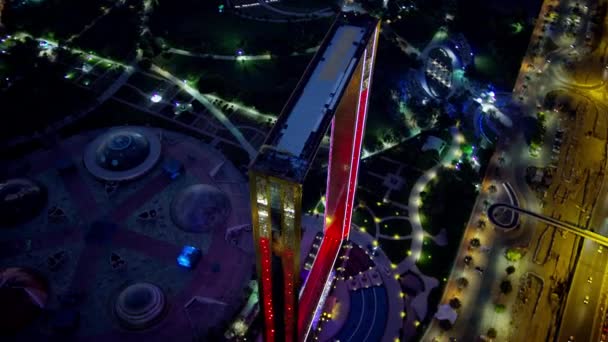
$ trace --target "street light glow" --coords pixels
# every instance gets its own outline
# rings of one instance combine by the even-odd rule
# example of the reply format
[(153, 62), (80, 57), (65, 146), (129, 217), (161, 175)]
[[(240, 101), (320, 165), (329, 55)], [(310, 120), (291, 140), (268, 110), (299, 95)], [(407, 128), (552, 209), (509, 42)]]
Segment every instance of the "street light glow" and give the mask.
[(156, 93), (151, 96), (150, 101), (154, 103), (158, 103), (162, 101), (162, 96), (157, 93)]

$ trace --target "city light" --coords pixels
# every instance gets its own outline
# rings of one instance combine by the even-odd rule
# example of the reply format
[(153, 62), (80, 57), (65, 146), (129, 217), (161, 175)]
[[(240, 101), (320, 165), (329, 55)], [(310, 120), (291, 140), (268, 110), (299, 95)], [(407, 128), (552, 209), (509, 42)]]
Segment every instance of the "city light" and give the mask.
[(162, 96), (157, 93), (156, 93), (151, 96), (150, 101), (154, 103), (158, 103), (162, 101)]
[(181, 266), (187, 268), (193, 268), (198, 262), (202, 255), (201, 250), (195, 247), (191, 246), (184, 246), (181, 252), (177, 258), (177, 263)]
[[(63, 211), (69, 222), (73, 213), (101, 213), (120, 226), (137, 224), (136, 231), (115, 234), (116, 253), (133, 260), (125, 248), (159, 261), (169, 258), (168, 279), (156, 276), (155, 262), (130, 264), (97, 291), (112, 289), (141, 274), (155, 275), (141, 281), (159, 281), (163, 290), (194, 280), (183, 297), (168, 289), (169, 308), (187, 309), (183, 300), (216, 300), (232, 310), (217, 312), (219, 321), (240, 339), (275, 340), (385, 340), (416, 339), (438, 342), (469, 339), (500, 340), (608, 340), (607, 298), (603, 293), (608, 223), (597, 223), (608, 215), (608, 188), (604, 186), (607, 138), (605, 114), (608, 110), (605, 16), (604, 4), (544, 1), (536, 20), (526, 11), (485, 3), (481, 6), (458, 0), (458, 6), (415, 6), (413, 0), (344, 3), (369, 13), (352, 14), (318, 4), (268, 5), (279, 0), (217, 1), (201, 8), (152, 0), (123, 9), (125, 0), (113, 4), (92, 5), (90, 13), (67, 13), (65, 18), (77, 16), (80, 24), (66, 35), (59, 11), (40, 23), (24, 23), (18, 32), (0, 38), (0, 56), (11, 57), (1, 64), (0, 91), (25, 93), (17, 102), (24, 107), (37, 99), (38, 86), (47, 86), (45, 67), (54, 65), (52, 76), (75, 95), (86, 92), (82, 106), (62, 106), (70, 117), (37, 124), (27, 133), (20, 125), (6, 145), (21, 150), (72, 131), (74, 120), (108, 109), (123, 113), (117, 123), (153, 129), (165, 156), (155, 170), (129, 184), (105, 180), (92, 182), (61, 171), (59, 188), (52, 182), (43, 182), (55, 193), (46, 197), (52, 209), (40, 211), (44, 217)], [(200, 213), (220, 220), (217, 232), (226, 235), (209, 243), (178, 231), (158, 235), (181, 208), (170, 197), (192, 182), (214, 185), (228, 197), (226, 207)], [(56, 161), (78, 161), (83, 147), (57, 143), (63, 149), (34, 158), (24, 157), (8, 165), (27, 165), (31, 177), (56, 173)], [(128, 149), (100, 154), (99, 167), (119, 168), (148, 153), (146, 141), (134, 138)], [(137, 31), (134, 37), (118, 36), (124, 28), (108, 20), (127, 10), (139, 20), (126, 22)], [(255, 300), (244, 315), (233, 315), (251, 289), (243, 295), (243, 281), (256, 285)], [(31, 242), (25, 233), (23, 247), (60, 247), (58, 236)], [(174, 26), (197, 27), (205, 39), (190, 39)], [(19, 56), (32, 49), (32, 71), (23, 72)], [(388, 53), (383, 64), (374, 66), (377, 40)], [(78, 264), (74, 279), (85, 280), (95, 271)], [(422, 17), (420, 33), (399, 21)], [(170, 162), (177, 162), (184, 173), (179, 178), (170, 177)], [(24, 13), (46, 9), (17, 3), (11, 4)], [(193, 148), (204, 144), (214, 156), (210, 159)], [(246, 254), (229, 257), (230, 249), (250, 251), (250, 261)], [(216, 282), (204, 289), (197, 284), (205, 277)], [(380, 83), (382, 91), (372, 94), (372, 80)], [(228, 179), (233, 173), (243, 179), (238, 185)], [(195, 135), (190, 144), (177, 135)], [(57, 198), (72, 197), (67, 208)], [(367, 110), (375, 114), (366, 125)], [(233, 28), (240, 19), (248, 25)], [(44, 32), (38, 38), (27, 32)]]

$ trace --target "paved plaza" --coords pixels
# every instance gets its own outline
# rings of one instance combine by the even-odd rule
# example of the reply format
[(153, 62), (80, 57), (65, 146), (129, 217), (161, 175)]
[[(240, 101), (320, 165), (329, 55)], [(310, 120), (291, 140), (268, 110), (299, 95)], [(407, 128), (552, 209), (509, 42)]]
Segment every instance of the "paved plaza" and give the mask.
[[(103, 181), (89, 173), (82, 160), (87, 145), (106, 130), (87, 132), (64, 140), (55, 149), (36, 152), (14, 163), (10, 169), (26, 171), (17, 176), (34, 179), (48, 190), (47, 204), (33, 220), (4, 229), (1, 239), (0, 268), (15, 267), (33, 268), (42, 274), (49, 282), (49, 298), (43, 313), (32, 323), (32, 327), (16, 337), (20, 340), (46, 340), (58, 335), (57, 322), (67, 311), (80, 317), (74, 334), (79, 340), (94, 341), (144, 340), (155, 341), (204, 339), (212, 333), (224, 333), (213, 330), (230, 322), (245, 303), (244, 291), (254, 272), (253, 251), (246, 240), (249, 233), (239, 228), (250, 224), (249, 193), (246, 179), (219, 151), (190, 137), (161, 129), (145, 128), (160, 139), (161, 160), (139, 178), (124, 182)], [(157, 323), (144, 330), (133, 331), (122, 327), (115, 317), (114, 303), (120, 291), (136, 283), (149, 283), (159, 287), (166, 299), (166, 308)], [(179, 229), (170, 215), (171, 204), (176, 196), (196, 184), (215, 189), (202, 197), (203, 202), (220, 193), (228, 203), (221, 217), (212, 216), (212, 210), (180, 214), (180, 224), (187, 219), (210, 224), (199, 231)], [(202, 258), (192, 271), (178, 266), (176, 259), (185, 244), (201, 248)], [(166, 170), (168, 161), (181, 165), (183, 172), (173, 179)]]

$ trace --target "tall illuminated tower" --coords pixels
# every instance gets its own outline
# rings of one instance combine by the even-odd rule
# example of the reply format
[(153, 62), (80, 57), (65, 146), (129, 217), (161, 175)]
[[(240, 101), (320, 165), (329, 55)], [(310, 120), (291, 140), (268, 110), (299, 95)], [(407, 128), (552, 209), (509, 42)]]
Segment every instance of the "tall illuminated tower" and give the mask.
[[(332, 282), (332, 270), (342, 243), (349, 235), (371, 78), (379, 29), (378, 21), (368, 16), (340, 13), (292, 94), (249, 171), (254, 242), (256, 248), (261, 310), (264, 317), (264, 341), (305, 341)], [(327, 183), (324, 237), (313, 265), (305, 279), (301, 279), (300, 268), (301, 209), (302, 185), (319, 146), (331, 123), (331, 141)]]

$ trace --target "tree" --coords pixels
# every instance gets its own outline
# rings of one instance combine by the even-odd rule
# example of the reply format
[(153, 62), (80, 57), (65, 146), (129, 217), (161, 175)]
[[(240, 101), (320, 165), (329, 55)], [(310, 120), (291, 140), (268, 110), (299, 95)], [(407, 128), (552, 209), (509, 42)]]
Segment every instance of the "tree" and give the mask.
[(380, 150), (383, 146), (380, 140), (377, 136), (376, 134), (369, 134), (365, 136), (364, 144), (366, 148), (369, 152), (375, 152)]
[(488, 338), (495, 339), (497, 336), (497, 332), (495, 328), (490, 328), (487, 332), (486, 334)]
[(515, 271), (515, 267), (511, 265), (506, 268), (506, 273), (509, 275), (514, 273)]
[(470, 265), (472, 261), (472, 256), (468, 255), (467, 254), (464, 258), (464, 262), (466, 265)]
[(454, 309), (459, 309), (461, 306), (461, 302), (456, 296), (449, 301), (450, 308), (451, 306)]
[(139, 62), (139, 67), (144, 70), (149, 70), (152, 64), (151, 60), (148, 58), (144, 58), (140, 61)]
[(469, 283), (468, 279), (464, 277), (461, 277), (457, 279), (457, 285), (459, 289), (463, 289), (467, 287)]
[(512, 290), (512, 285), (510, 280), (503, 280), (500, 284), (500, 288), (502, 293), (505, 294), (507, 294), (511, 292)]
[(509, 248), (508, 250), (507, 248), (506, 254), (505, 256), (508, 261), (515, 262), (520, 260), (523, 255), (522, 251), (519, 249), (513, 248)]
[(447, 320), (440, 320), (439, 323), (440, 328), (445, 331), (450, 330), (452, 328), (452, 324), (449, 320), (445, 319)]

